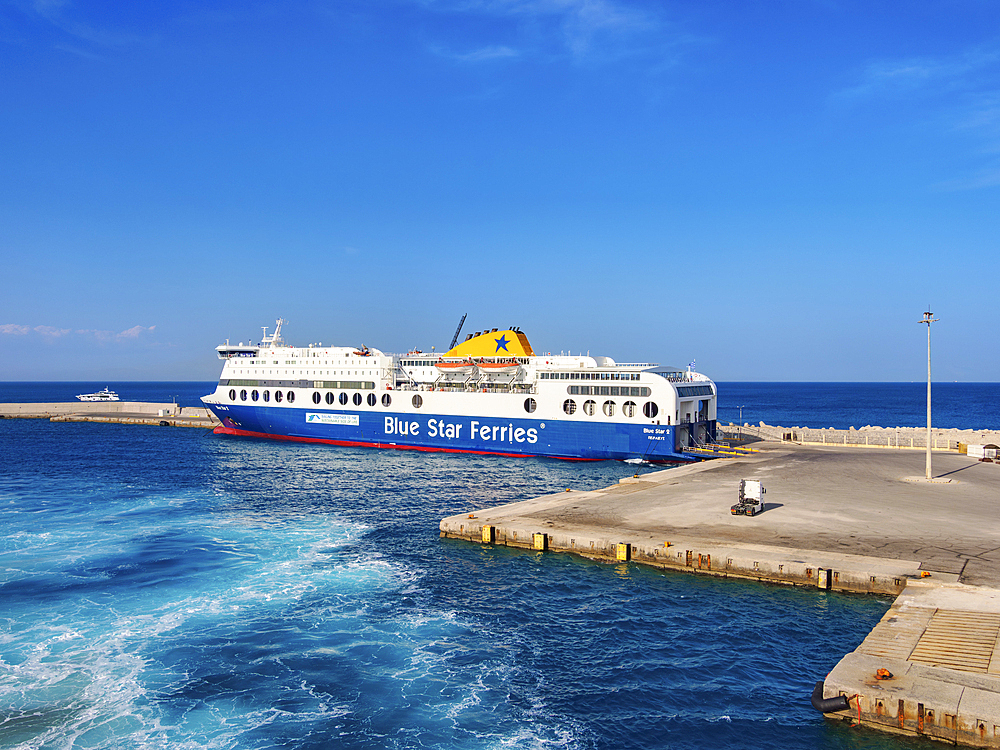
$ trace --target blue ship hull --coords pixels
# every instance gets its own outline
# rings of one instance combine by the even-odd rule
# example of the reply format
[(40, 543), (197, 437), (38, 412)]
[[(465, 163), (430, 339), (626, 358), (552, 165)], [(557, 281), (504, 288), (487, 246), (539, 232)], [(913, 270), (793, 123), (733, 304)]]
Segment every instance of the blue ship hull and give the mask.
[[(309, 408), (209, 404), (222, 422), (216, 433), (339, 445), (515, 456), (540, 456), (580, 460), (596, 460), (640, 458), (660, 462), (689, 462), (697, 459), (677, 451), (675, 425), (604, 423), (562, 420), (512, 419), (446, 415), (356, 411)], [(708, 430), (714, 434), (714, 423), (705, 423)]]

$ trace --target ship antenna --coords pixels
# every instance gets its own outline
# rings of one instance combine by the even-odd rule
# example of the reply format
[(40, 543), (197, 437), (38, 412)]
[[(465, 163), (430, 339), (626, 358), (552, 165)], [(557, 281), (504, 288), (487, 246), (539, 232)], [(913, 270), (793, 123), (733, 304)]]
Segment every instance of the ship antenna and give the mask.
[(467, 316), (467, 313), (462, 316), (449, 347), (449, 351), (455, 347), (457, 341)]

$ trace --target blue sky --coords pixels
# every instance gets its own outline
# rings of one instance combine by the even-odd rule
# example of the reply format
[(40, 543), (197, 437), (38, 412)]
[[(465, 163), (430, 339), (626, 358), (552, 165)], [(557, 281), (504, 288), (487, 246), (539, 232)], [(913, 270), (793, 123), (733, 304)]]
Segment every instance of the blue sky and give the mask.
[(1000, 381), (996, 304), (1000, 179), (1000, 6), (993, 0), (938, 0), (934, 2), (538, 0), (309, 0), (149, 3), (0, 0), (0, 247), (5, 281), (0, 299), (0, 380), (213, 380), (221, 369), (212, 349), (226, 339), (248, 341), (282, 315), (291, 343), (365, 344), (389, 351), (446, 346), (463, 312), (467, 330), (520, 325), (539, 351), (588, 351), (626, 361), (691, 362), (716, 380), (907, 381), (925, 378), (926, 328), (917, 324), (929, 304), (940, 321), (933, 326), (935, 380)]

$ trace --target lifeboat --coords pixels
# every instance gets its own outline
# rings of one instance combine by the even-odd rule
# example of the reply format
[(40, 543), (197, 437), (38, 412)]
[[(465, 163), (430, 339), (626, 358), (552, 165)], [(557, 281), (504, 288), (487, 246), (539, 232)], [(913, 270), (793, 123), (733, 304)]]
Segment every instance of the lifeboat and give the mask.
[(506, 373), (514, 371), (519, 367), (519, 363), (515, 361), (481, 361), (475, 364), (481, 371), (491, 373)]
[(438, 370), (444, 373), (463, 374), (468, 374), (473, 372), (476, 366), (470, 360), (450, 361), (440, 360), (434, 364)]

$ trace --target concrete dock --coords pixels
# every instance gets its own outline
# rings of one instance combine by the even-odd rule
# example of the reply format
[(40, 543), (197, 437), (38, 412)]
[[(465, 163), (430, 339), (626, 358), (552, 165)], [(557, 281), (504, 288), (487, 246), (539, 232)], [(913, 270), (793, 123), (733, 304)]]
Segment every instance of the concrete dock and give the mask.
[(181, 407), (173, 403), (131, 402), (76, 402), (37, 403), (10, 403), (0, 404), (0, 418), (43, 418), (55, 422), (103, 422), (108, 423), (195, 427), (214, 429), (220, 422), (208, 409), (195, 407)]
[[(985, 463), (957, 453), (934, 453), (934, 479), (924, 480), (924, 455), (918, 452), (758, 443), (758, 454), (644, 473), (608, 488), (586, 491), (567, 491), (494, 508), (478, 509), (440, 521), (441, 536), (534, 549), (568, 552), (610, 561), (625, 560), (696, 573), (818, 587), (822, 589), (898, 595), (892, 609), (857, 651), (845, 657), (825, 682), (825, 696), (846, 695), (852, 708), (840, 714), (868, 726), (976, 746), (1000, 748), (1000, 592), (988, 587), (1000, 584), (1000, 464)], [(760, 478), (766, 488), (764, 512), (752, 517), (731, 515), (741, 478)], [(974, 653), (975, 661), (950, 661), (942, 655)], [(886, 681), (874, 679), (879, 667), (895, 675)], [(880, 652), (878, 643), (894, 647)]]

